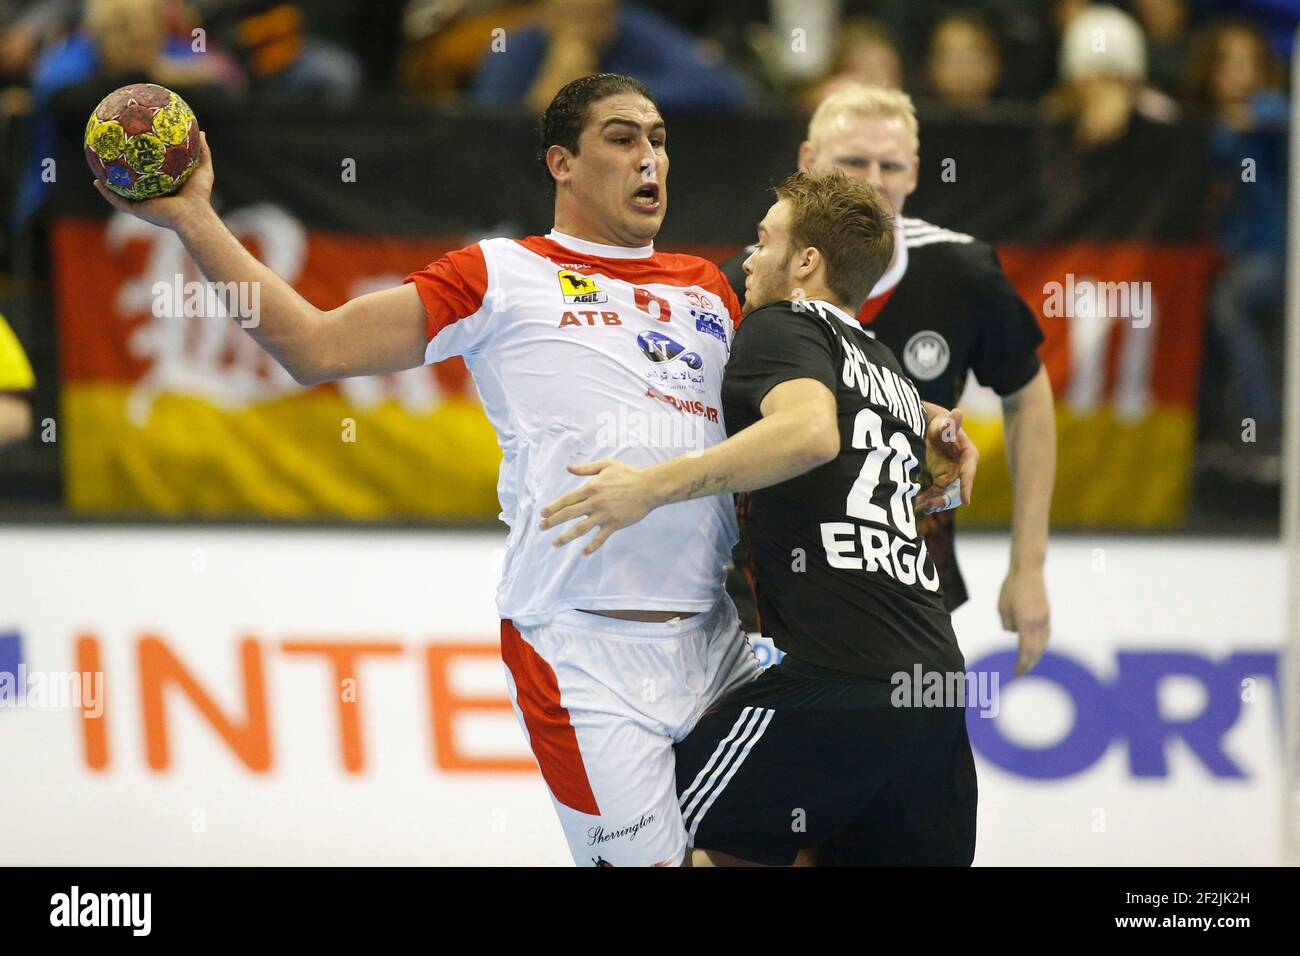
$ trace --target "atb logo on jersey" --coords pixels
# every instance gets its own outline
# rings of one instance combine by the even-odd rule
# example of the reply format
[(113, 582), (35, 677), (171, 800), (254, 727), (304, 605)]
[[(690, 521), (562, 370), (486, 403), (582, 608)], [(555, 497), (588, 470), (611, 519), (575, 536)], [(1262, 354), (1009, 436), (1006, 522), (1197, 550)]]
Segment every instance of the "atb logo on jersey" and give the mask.
[(703, 365), (703, 359), (698, 353), (685, 351), (685, 347), (660, 332), (647, 330), (640, 333), (637, 338), (637, 343), (645, 357), (654, 363), (664, 363), (679, 358), (692, 370), (700, 370)]
[(607, 294), (599, 290), (593, 279), (569, 270), (562, 269), (557, 273), (564, 301), (570, 304), (605, 303), (609, 300)]
[(926, 330), (914, 334), (908, 341), (903, 350), (903, 363), (908, 373), (915, 379), (928, 381), (936, 378), (948, 368), (950, 357), (950, 349), (945, 339), (937, 332)]

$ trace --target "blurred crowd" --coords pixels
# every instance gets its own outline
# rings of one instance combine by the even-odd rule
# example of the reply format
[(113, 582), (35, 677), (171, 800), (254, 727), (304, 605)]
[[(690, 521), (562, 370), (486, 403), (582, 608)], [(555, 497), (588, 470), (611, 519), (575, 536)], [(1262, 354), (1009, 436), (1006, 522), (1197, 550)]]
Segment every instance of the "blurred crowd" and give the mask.
[(1077, 116), (1080, 142), (1097, 142), (1116, 135), (1130, 111), (1164, 120), (1186, 107), (1217, 110), (1232, 129), (1245, 129), (1279, 85), (1300, 5), (1286, 0), (1120, 0), (1113, 5), (1077, 0), (718, 0), (705, 4), (680, 0), (313, 0), (0, 0), (0, 83), (5, 111), (20, 111), (87, 75), (146, 74), (165, 84), (218, 86), (234, 95), (269, 92), (300, 93), (344, 102), (366, 94), (399, 94), (440, 106), (476, 105), (536, 112), (569, 79), (598, 70), (628, 72), (649, 83), (669, 113), (810, 109), (837, 86), (854, 81), (904, 88), (920, 101), (962, 112), (1031, 101), (1049, 111)]
[[(206, 87), (232, 97), (294, 94), (343, 104), (366, 96), (395, 96), (454, 111), (469, 108), (537, 113), (566, 81), (598, 70), (631, 73), (649, 84), (667, 115), (807, 110), (844, 83), (859, 82), (906, 89), (917, 100), (923, 118), (950, 113), (977, 117), (1026, 108), (1072, 132), (1073, 148), (1083, 155), (1121, 139), (1135, 123), (1166, 123), (1194, 114), (1213, 124), (1215, 238), (1222, 258), (1210, 304), (1213, 360), (1227, 395), (1217, 427), (1227, 447), (1241, 417), (1254, 419), (1265, 446), (1278, 442), (1281, 409), (1277, 364), (1284, 282), (1286, 66), (1300, 7), (1294, 0), (993, 0), (965, 3), (948, 0), (575, 0), (313, 0), (0, 0), (0, 140), (15, 116), (29, 117), (33, 156), (47, 155), (52, 129), (42, 113), (59, 93), (84, 84), (103, 90), (143, 77), (187, 90)], [(33, 165), (10, 215), (19, 228), (40, 205), (42, 190)], [(1249, 181), (1242, 176), (1241, 156), (1256, 158)]]

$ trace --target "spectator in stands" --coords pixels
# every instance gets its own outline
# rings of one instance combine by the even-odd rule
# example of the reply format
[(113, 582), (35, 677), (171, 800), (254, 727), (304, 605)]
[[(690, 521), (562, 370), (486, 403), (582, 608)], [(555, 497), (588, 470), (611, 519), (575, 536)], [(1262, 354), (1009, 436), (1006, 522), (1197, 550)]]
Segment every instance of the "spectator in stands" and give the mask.
[(475, 80), (474, 99), (481, 104), (500, 107), (519, 105), (539, 114), (563, 85), (581, 76), (607, 71), (629, 74), (649, 85), (664, 112), (714, 113), (740, 110), (749, 103), (747, 82), (686, 31), (655, 12), (636, 3), (617, 0), (544, 0), (537, 24), (507, 32), (499, 49), (485, 37), (488, 48)]
[(1058, 118), (1069, 118), (1074, 124), (1076, 144), (1086, 149), (1114, 143), (1124, 137), (1135, 114), (1156, 122), (1170, 122), (1177, 117), (1177, 105), (1172, 99), (1149, 86), (1146, 81), (1146, 50), (1141, 28), (1133, 17), (1114, 6), (1092, 6), (1073, 16), (1064, 32), (1060, 55), (1061, 88), (1048, 98), (1048, 113)]
[(1210, 19), (1237, 18), (1248, 19), (1269, 41), (1269, 46), (1286, 62), (1293, 55), (1293, 42), (1300, 20), (1300, 6), (1293, 0), (1196, 0), (1194, 7), (1202, 22)]
[(209, 7), (233, 9), (239, 15), (234, 31), (236, 48), (256, 90), (317, 96), (336, 103), (347, 103), (359, 95), (363, 82), (363, 70), (359, 58), (348, 49), (308, 29), (302, 4), (269, 0), (229, 0), (216, 4), (209, 0)]
[(931, 33), (927, 61), (927, 86), (932, 94), (952, 107), (966, 109), (982, 107), (992, 99), (999, 84), (1001, 61), (996, 38), (986, 22), (977, 16), (966, 14), (949, 14), (938, 21)]
[(1039, 98), (1049, 90), (1057, 78), (1056, 62), (1059, 37), (1063, 27), (1057, 27), (1057, 4), (1050, 0), (871, 0), (872, 13), (892, 29), (900, 42), (899, 50), (904, 63), (909, 66), (907, 84), (926, 95), (933, 93), (930, 60), (934, 45), (936, 28), (950, 17), (973, 21), (997, 40), (994, 47), (999, 62), (995, 98), (1026, 101)]
[(901, 90), (903, 78), (903, 65), (898, 44), (892, 32), (879, 21), (864, 17), (852, 17), (844, 22), (841, 32), (842, 39), (833, 74), (812, 86), (803, 97), (804, 106), (810, 111), (830, 95), (851, 85), (867, 85)]
[(1187, 48), (1186, 30), (1188, 15), (1187, 0), (1134, 0), (1133, 6), (1146, 32), (1148, 59), (1148, 76), (1152, 85), (1171, 96), (1181, 96)]
[(1187, 68), (1185, 94), (1188, 105), (1214, 112), (1222, 128), (1242, 132), (1260, 124), (1285, 123), (1287, 118), (1287, 102), (1281, 88), (1282, 67), (1261, 30), (1250, 21), (1239, 19), (1226, 19), (1207, 24), (1197, 33)]
[(79, 12), (80, 0), (39, 0), (33, 3), (22, 3), (15, 0), (0, 0), (0, 82), (25, 82), (29, 79), (31, 70), (43, 46), (59, 32), (67, 28)]
[(1283, 296), (1285, 286), (1286, 158), (1289, 105), (1281, 89), (1281, 66), (1262, 31), (1249, 20), (1222, 20), (1207, 25), (1194, 39), (1188, 65), (1186, 99), (1190, 108), (1208, 111), (1215, 120), (1210, 152), (1218, 178), (1215, 226), (1217, 244), (1223, 260), (1211, 297), (1211, 334), (1218, 339), (1232, 385), (1235, 414), (1231, 430), (1239, 434), (1243, 417), (1256, 421), (1258, 450), (1275, 454), (1280, 436), (1281, 402), (1278, 380), (1270, 361), (1280, 345)]
[(408, 0), (402, 23), (403, 43), (400, 72), (402, 86), (412, 94), (435, 105), (444, 105), (459, 99), (461, 91), (468, 88), (489, 50), (483, 39), (498, 28), (514, 34), (516, 27), (527, 27), (537, 20), (540, 8), (537, 2), (502, 2), (495, 0)]
[(86, 0), (82, 28), (46, 50), (35, 64), (32, 88), (38, 102), (59, 89), (98, 76), (128, 81), (146, 78), (165, 86), (191, 86), (238, 82), (240, 73), (229, 57), (215, 50), (195, 49), (191, 36), (168, 36), (166, 10), (163, 0)]

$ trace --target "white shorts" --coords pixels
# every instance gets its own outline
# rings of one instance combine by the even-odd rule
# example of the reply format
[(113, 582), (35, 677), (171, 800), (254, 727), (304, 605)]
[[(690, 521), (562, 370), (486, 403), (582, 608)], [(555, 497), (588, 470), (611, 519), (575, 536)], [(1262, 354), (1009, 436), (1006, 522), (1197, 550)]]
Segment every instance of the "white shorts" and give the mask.
[(518, 629), (508, 620), (502, 620), (501, 645), (512, 702), (550, 792), (575, 861), (580, 866), (680, 865), (688, 842), (677, 800), (673, 744), (688, 735), (708, 706), (733, 687), (755, 678), (760, 672), (730, 599), (724, 595), (712, 611), (672, 623), (631, 622), (578, 611), (561, 612), (545, 625)]

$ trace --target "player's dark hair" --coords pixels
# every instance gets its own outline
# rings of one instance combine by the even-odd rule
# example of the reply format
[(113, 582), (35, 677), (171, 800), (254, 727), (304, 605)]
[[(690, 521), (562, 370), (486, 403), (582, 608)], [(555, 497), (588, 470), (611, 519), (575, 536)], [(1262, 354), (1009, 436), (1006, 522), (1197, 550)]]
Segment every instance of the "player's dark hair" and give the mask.
[(887, 201), (875, 187), (862, 180), (849, 177), (838, 169), (824, 175), (797, 171), (774, 189), (779, 199), (791, 202), (790, 238), (792, 251), (813, 247), (817, 248), (826, 264), (826, 284), (846, 308), (856, 312), (889, 266), (894, 254), (895, 238), (894, 222)]
[(537, 157), (552, 192), (555, 192), (555, 182), (549, 171), (546, 158), (549, 148), (554, 145), (563, 146), (575, 155), (579, 152), (579, 139), (587, 123), (591, 105), (605, 98), (624, 93), (634, 93), (644, 97), (657, 107), (655, 99), (647, 86), (634, 78), (623, 74), (603, 73), (582, 77), (567, 84), (558, 91), (539, 121), (539, 147)]

